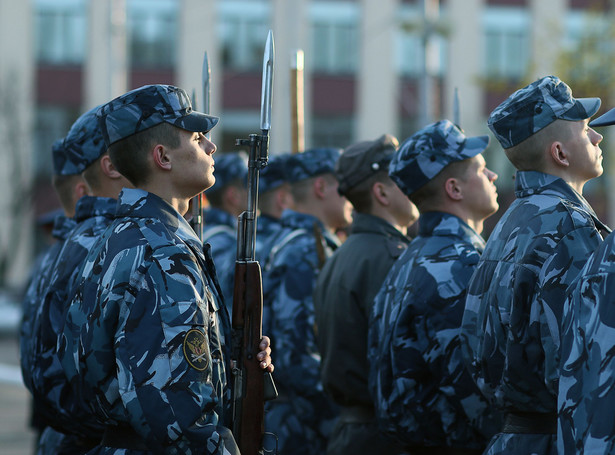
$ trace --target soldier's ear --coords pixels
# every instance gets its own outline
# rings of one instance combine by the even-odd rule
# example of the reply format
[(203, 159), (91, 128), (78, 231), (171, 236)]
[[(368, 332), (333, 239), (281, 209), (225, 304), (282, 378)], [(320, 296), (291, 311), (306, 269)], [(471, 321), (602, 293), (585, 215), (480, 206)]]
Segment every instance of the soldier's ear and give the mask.
[(381, 182), (375, 182), (372, 186), (371, 191), (372, 195), (380, 204), (387, 207), (390, 203), (388, 196), (388, 191), (385, 185)]
[(100, 162), (100, 166), (103, 173), (108, 177), (112, 179), (117, 179), (123, 176), (118, 171), (113, 164), (108, 154), (104, 154), (101, 158)]
[(451, 177), (446, 180), (444, 184), (444, 188), (447, 195), (451, 200), (455, 201), (459, 201), (463, 199), (463, 192), (458, 180), (457, 178)]
[(550, 156), (551, 156), (555, 164), (560, 167), (568, 167), (570, 164), (567, 153), (561, 142), (556, 141), (551, 144), (549, 150)]
[(313, 189), (315, 196), (319, 199), (324, 199), (326, 195), (326, 190), (327, 184), (326, 179), (322, 176), (317, 176), (314, 180), (313, 185)]
[(167, 148), (161, 144), (157, 144), (152, 148), (151, 153), (155, 165), (158, 169), (170, 171), (172, 168), (172, 160)]

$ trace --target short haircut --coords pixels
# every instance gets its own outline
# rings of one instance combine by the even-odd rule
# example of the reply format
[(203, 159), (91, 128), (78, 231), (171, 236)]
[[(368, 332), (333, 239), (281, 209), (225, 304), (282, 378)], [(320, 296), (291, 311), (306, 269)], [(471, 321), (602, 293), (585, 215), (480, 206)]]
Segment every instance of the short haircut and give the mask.
[(81, 174), (71, 175), (61, 175), (55, 174), (52, 178), (52, 184), (57, 194), (63, 209), (66, 213), (72, 213), (75, 211), (74, 188), (76, 184), (82, 180)]
[(109, 155), (113, 164), (120, 173), (136, 187), (145, 183), (149, 180), (148, 158), (151, 148), (157, 144), (161, 144), (171, 148), (175, 148), (179, 147), (181, 143), (180, 134), (181, 129), (167, 123), (162, 123), (135, 134), (112, 144), (108, 149)]
[(371, 196), (372, 192), (372, 188), (375, 183), (390, 184), (395, 184), (389, 177), (387, 168), (384, 168), (371, 175), (360, 183), (351, 188), (345, 192), (345, 196), (351, 203), (356, 211), (360, 213), (368, 213), (371, 211), (373, 202)]
[(544, 152), (554, 141), (566, 141), (571, 137), (572, 131), (570, 127), (573, 122), (564, 120), (558, 119), (513, 147), (504, 150), (509, 160), (518, 171), (540, 171), (544, 170)]
[(414, 192), (408, 197), (416, 206), (420, 213), (439, 206), (443, 201), (444, 192), (443, 191), (443, 184), (450, 178), (456, 178), (465, 181), (467, 177), (467, 173), (471, 163), (471, 158), (464, 160), (455, 162), (448, 165), (425, 185)]
[(320, 177), (324, 179), (330, 184), (337, 182), (335, 175), (331, 173), (323, 173), (312, 177), (294, 182), (291, 183), (290, 190), (292, 196), (295, 203), (302, 203), (306, 202), (311, 191), (312, 186), (315, 180)]
[(101, 159), (104, 154), (92, 163), (82, 172), (82, 176), (85, 181), (89, 187), (93, 192), (97, 192), (101, 189), (100, 187), (102, 182), (101, 175), (101, 170), (100, 163)]

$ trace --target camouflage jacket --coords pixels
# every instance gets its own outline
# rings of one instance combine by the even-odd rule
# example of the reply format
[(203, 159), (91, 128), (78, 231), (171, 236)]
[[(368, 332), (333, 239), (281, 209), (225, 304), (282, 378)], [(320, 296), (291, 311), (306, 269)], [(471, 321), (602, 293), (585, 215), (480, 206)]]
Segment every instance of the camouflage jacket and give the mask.
[(489, 239), (476, 271), (470, 282), (463, 321), (462, 344), (468, 367), (483, 393), (495, 407), (509, 411), (552, 413), (556, 411), (559, 370), (560, 325), (566, 289), (579, 273), (590, 255), (603, 240), (598, 230), (605, 227), (598, 219), (586, 200), (561, 179), (544, 173), (530, 171), (516, 173), (516, 199), (499, 221)]
[(237, 218), (226, 212), (216, 208), (211, 207), (204, 212), (203, 243), (209, 243), (211, 246), (211, 251), (218, 274), (218, 278), (225, 303), (229, 312), (232, 310), (232, 303), (234, 283), (234, 275), (237, 250)]
[(82, 263), (95, 242), (111, 222), (115, 213), (117, 203), (116, 199), (85, 196), (78, 201), (74, 219), (77, 224), (69, 234), (52, 267), (50, 282), (36, 314), (33, 335), (31, 340), (33, 389), (35, 399), (41, 400), (44, 404), (41, 409), (48, 412), (47, 417), (54, 427), (67, 434), (74, 434), (84, 437), (100, 437), (102, 430), (100, 424), (83, 419), (75, 420), (70, 410), (75, 407), (74, 397), (67, 388), (67, 383), (57, 355), (57, 340), (64, 327), (65, 315)]
[[(320, 267), (320, 260), (317, 250), (317, 241), (322, 247), (325, 255), (329, 256), (339, 244), (337, 238), (330, 234), (316, 217), (286, 209), (281, 220), (283, 227), (271, 242), (273, 246), (263, 272), (264, 309), (263, 314), (263, 333), (269, 335), (275, 348), (275, 370), (274, 377), (281, 398), (269, 402), (266, 417), (266, 427), (278, 435), (280, 452), (297, 454), (310, 453), (324, 453), (327, 433), (323, 428), (334, 416), (331, 405), (322, 388), (319, 374), (320, 358), (315, 339), (312, 292)], [(322, 236), (316, 239), (314, 226), (318, 227)]]
[[(203, 248), (187, 221), (160, 197), (144, 191), (124, 189), (120, 195), (115, 219), (86, 257), (76, 292), (68, 311), (58, 353), (74, 394), (100, 422), (108, 426), (121, 425), (132, 427), (155, 452), (192, 454), (197, 453), (219, 454), (236, 452), (235, 442), (228, 429), (230, 414), (230, 390), (227, 385), (230, 333), (229, 317), (224, 307), (219, 307), (219, 288), (208, 247)], [(123, 453), (122, 449), (107, 448), (103, 453)]]
[(459, 346), (459, 335), (467, 287), (485, 244), (483, 239), (458, 217), (442, 212), (422, 213), (419, 222), (419, 234), (392, 267), (374, 301), (368, 333), (368, 356), (370, 366), (369, 384), (380, 426), (407, 447), (418, 446), (433, 446), (478, 449), (485, 447), (489, 438), (498, 430), (498, 419), (490, 412), (487, 404), (465, 368)]
[(23, 379), (27, 388), (32, 392), (34, 387), (32, 376), (33, 362), (34, 358), (32, 348), (32, 343), (35, 317), (51, 279), (53, 271), (53, 265), (69, 233), (76, 225), (75, 220), (62, 215), (55, 219), (52, 234), (56, 241), (43, 256), (32, 271), (30, 280), (22, 304), (22, 320), (20, 328), (20, 360)]
[(263, 214), (258, 216), (257, 221), (257, 229), (255, 243), (255, 253), (256, 259), (263, 267), (270, 253), (271, 243), (282, 227), (280, 220), (268, 215)]
[(558, 399), (559, 418), (558, 437), (558, 453), (564, 455), (581, 453), (588, 454), (611, 454), (615, 452), (615, 433), (613, 429), (613, 411), (615, 407), (615, 363), (613, 357), (615, 350), (615, 314), (612, 310), (615, 291), (615, 257), (614, 250), (615, 234), (610, 234), (591, 257), (581, 273), (579, 278), (571, 287), (571, 292), (565, 304), (562, 324), (561, 369)]

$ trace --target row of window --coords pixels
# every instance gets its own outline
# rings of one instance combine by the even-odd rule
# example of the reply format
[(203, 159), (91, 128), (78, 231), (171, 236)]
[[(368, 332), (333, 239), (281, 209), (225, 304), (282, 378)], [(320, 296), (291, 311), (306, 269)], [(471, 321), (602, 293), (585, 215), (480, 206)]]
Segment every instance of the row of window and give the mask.
[[(347, 1), (313, 1), (309, 3), (310, 31), (313, 48), (319, 50), (306, 55), (308, 65), (316, 72), (334, 74), (349, 74), (356, 70), (359, 43), (370, 38), (360, 36), (360, 3)], [(177, 36), (178, 10), (179, 0), (119, 0), (118, 5), (125, 5), (130, 57), (133, 67), (172, 67), (176, 65), (174, 52)], [(54, 64), (81, 64), (86, 53), (88, 10), (89, 0), (35, 0), (38, 62)], [(530, 63), (530, 21), (529, 10), (522, 8), (491, 7), (484, 10), (482, 20), (484, 38), (484, 74), (489, 77), (517, 78), (524, 75)], [(270, 20), (270, 2), (259, 0), (227, 0), (217, 2), (219, 33), (225, 67), (236, 70), (252, 70), (260, 67), (262, 56), (262, 37), (266, 35)], [(423, 44), (422, 27), (412, 25), (420, 22), (421, 10), (415, 4), (401, 3), (398, 18), (395, 53), (399, 74), (417, 76), (423, 68)], [(596, 30), (595, 22), (587, 28), (587, 17), (577, 10), (568, 14), (566, 26), (566, 43), (571, 46), (582, 38), (584, 30)], [(446, 74), (446, 38), (436, 35), (433, 40), (438, 56), (434, 70), (436, 74)], [(446, 9), (442, 8), (442, 17), (446, 18)]]

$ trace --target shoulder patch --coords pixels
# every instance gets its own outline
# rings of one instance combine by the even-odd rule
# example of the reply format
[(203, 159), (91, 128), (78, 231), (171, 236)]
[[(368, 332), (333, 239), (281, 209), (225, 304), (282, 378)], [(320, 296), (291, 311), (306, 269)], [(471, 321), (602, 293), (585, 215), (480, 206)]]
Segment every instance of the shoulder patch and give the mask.
[(197, 329), (191, 329), (186, 333), (183, 344), (183, 353), (186, 360), (191, 367), (199, 371), (203, 371), (208, 367), (209, 359), (209, 350), (206, 338), (203, 332)]

